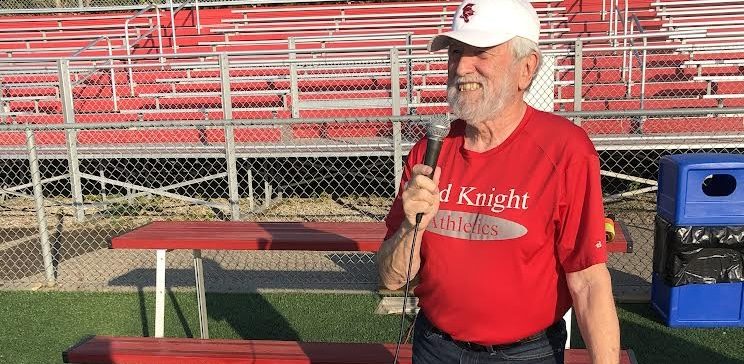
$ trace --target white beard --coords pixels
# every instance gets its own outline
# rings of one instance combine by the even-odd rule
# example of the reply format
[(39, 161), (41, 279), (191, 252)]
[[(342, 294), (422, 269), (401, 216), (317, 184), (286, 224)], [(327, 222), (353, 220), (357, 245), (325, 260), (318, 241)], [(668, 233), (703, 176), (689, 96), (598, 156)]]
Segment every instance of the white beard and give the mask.
[[(455, 117), (463, 120), (470, 125), (477, 125), (487, 120), (495, 118), (502, 112), (506, 105), (506, 102), (514, 96), (516, 87), (515, 82), (508, 77), (503, 77), (499, 85), (494, 90), (486, 79), (481, 76), (462, 78), (456, 77), (448, 82), (447, 92), (448, 102), (452, 113)], [(481, 97), (477, 98), (472, 97), (464, 98), (458, 88), (458, 83), (463, 82), (476, 82), (481, 84)], [(512, 74), (515, 67), (510, 67), (505, 73)], [(476, 91), (464, 91), (472, 93)]]

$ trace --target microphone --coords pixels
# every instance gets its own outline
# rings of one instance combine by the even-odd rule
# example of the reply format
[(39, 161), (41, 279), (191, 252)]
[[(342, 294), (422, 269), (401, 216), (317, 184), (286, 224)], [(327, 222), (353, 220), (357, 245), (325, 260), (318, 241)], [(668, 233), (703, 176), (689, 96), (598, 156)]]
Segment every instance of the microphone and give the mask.
[[(444, 138), (449, 134), (450, 122), (446, 115), (437, 115), (429, 122), (427, 129), (427, 146), (424, 158), (424, 164), (433, 168), (429, 176), (431, 178), (433, 177)], [(420, 223), (424, 213), (418, 213), (416, 216), (416, 224)]]

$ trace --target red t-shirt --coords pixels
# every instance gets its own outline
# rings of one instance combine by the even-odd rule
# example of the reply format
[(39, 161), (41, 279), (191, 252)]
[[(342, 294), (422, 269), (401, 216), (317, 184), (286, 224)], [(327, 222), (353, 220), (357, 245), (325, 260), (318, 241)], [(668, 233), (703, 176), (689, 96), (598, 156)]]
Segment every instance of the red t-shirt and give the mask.
[[(523, 119), (513, 133), (499, 146), (481, 153), (463, 149), (465, 124), (462, 120), (453, 121), (449, 135), (444, 140), (438, 164), (441, 168), (439, 211), (425, 231), (421, 248), (422, 265), (419, 271), (420, 282), (415, 291), (420, 306), (432, 323), (458, 340), (487, 344), (510, 343), (538, 332), (562, 317), (572, 304), (565, 280), (565, 272), (575, 272), (607, 260), (598, 156), (586, 133), (566, 119), (528, 107)], [(423, 138), (410, 151), (401, 183), (401, 190), (410, 177), (412, 165), (422, 163), (427, 143)], [(399, 193), (386, 219), (388, 237), (398, 229), (404, 217)]]

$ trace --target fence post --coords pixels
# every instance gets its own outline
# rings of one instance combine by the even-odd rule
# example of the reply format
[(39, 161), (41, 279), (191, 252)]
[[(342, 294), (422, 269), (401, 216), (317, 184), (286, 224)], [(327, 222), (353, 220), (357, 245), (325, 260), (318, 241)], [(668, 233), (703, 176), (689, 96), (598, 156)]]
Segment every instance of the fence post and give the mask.
[(104, 182), (105, 174), (105, 168), (103, 164), (99, 162), (98, 167), (99, 171), (99, 175), (101, 178), (100, 184), (101, 194), (101, 198), (103, 202), (107, 201), (107, 196), (106, 183)]
[(6, 113), (9, 112), (9, 108), (10, 107), (6, 108), (6, 104), (3, 98), (4, 89), (3, 88), (3, 81), (4, 80), (0, 79), (0, 123), (2, 124), (6, 124)]
[[(392, 104), (392, 112), (393, 116), (400, 116), (400, 75), (399, 52), (397, 48), (390, 49), (391, 84)], [(393, 133), (393, 157), (396, 191), (402, 176), (402, 165), (403, 167), (402, 151), (401, 120), (392, 121)]]
[[(574, 58), (574, 104), (573, 111), (582, 111), (582, 100), (583, 78), (583, 45), (581, 39), (577, 39), (575, 42), (574, 53), (575, 53)], [(581, 118), (577, 117), (573, 120), (576, 125), (581, 125)]]
[(288, 41), (290, 51), (289, 55), (290, 67), (290, 88), (291, 110), (291, 118), (299, 118), (299, 98), (298, 79), (296, 57), (296, 52), (294, 52), (296, 45), (294, 37), (289, 37)]
[(29, 163), (33, 187), (33, 191), (40, 239), (41, 249), (45, 274), (46, 282), (48, 286), (53, 286), (55, 282), (54, 270), (52, 256), (52, 251), (50, 242), (46, 217), (45, 212), (43, 191), (41, 181), (38, 156), (35, 144), (34, 135), (30, 128), (26, 128), (26, 134), (27, 148), (29, 155)]
[[(229, 202), (231, 213), (231, 220), (236, 221), (240, 219), (240, 213), (239, 198), (237, 176), (237, 168), (236, 149), (234, 133), (234, 125), (228, 122), (225, 126), (225, 143), (226, 153), (227, 175), (229, 194)], [(219, 60), (223, 111), (225, 120), (231, 122), (233, 118), (231, 95), (229, 69), (229, 60), (226, 53), (221, 53)]]
[(412, 35), (409, 31), (406, 36), (406, 44), (408, 47), (406, 51), (407, 59), (406, 66), (407, 64), (407, 103), (406, 107), (407, 111), (407, 115), (411, 115), (411, 106), (410, 106), (413, 102), (413, 92), (414, 94), (413, 86), (414, 82), (413, 71), (413, 63), (412, 56), (413, 52), (411, 47), (413, 44)]
[(253, 186), (253, 182), (252, 169), (248, 169), (247, 171), (248, 191), (249, 204), (249, 208), (251, 212), (254, 211), (255, 207), (255, 199)]
[[(66, 141), (68, 153), (68, 161), (71, 183), (71, 189), (73, 197), (73, 204), (75, 208), (77, 221), (81, 222), (85, 219), (82, 192), (77, 151), (77, 129), (66, 129)], [(65, 124), (75, 124), (75, 115), (68, 59), (59, 59), (58, 64), (60, 83), (60, 91), (62, 102), (63, 119)]]

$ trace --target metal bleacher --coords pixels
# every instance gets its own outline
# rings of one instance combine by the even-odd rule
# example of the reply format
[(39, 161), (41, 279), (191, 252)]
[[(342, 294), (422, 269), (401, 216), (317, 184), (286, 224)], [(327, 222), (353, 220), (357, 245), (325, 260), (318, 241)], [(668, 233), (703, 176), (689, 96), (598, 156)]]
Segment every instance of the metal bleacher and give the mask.
[[(225, 114), (224, 82), (229, 84), (233, 119), (279, 120), (361, 118), (347, 127), (361, 144), (390, 133), (390, 125), (382, 127), (378, 120), (365, 124), (363, 118), (416, 117), (446, 113), (446, 55), (428, 53), (424, 47), (431, 35), (447, 30), (457, 2), (419, 2), (368, 4), (271, 5), (250, 8), (238, 7), (208, 9), (188, 8), (172, 17), (159, 9), (74, 15), (12, 16), (0, 18), (0, 50), (8, 55), (0, 60), (0, 114), (5, 124), (101, 123), (132, 123), (224, 120)], [(741, 107), (744, 94), (743, 51), (726, 44), (738, 10), (732, 1), (710, 0), (632, 2), (630, 6), (644, 15), (635, 17), (636, 30), (628, 32), (631, 23), (621, 24), (625, 34), (606, 21), (600, 2), (584, 2), (578, 9), (575, 2), (535, 0), (542, 26), (541, 45), (552, 66), (534, 86), (553, 91), (539, 108), (561, 112), (594, 112), (691, 108)], [(666, 135), (688, 137), (690, 133), (741, 132), (744, 128), (731, 117), (718, 116), (701, 120), (689, 118), (682, 123), (667, 117), (639, 121), (630, 117), (578, 118), (593, 138)], [(278, 145), (311, 139), (339, 143), (341, 133), (314, 127), (277, 125), (252, 134), (241, 134), (242, 141)], [(719, 13), (712, 10), (709, 23), (681, 18), (695, 6), (727, 8), (724, 21), (711, 18)], [(73, 111), (70, 117), (63, 112), (64, 94), (60, 80), (62, 67), (56, 58), (71, 59), (65, 72), (69, 72)], [(576, 42), (582, 43), (582, 61), (577, 67)], [(726, 36), (709, 38), (716, 26)], [(227, 54), (228, 64), (220, 63), (218, 54)], [(716, 47), (728, 49), (726, 53), (708, 51)], [(197, 27), (195, 11), (202, 20)], [(182, 140), (198, 140), (192, 135)]]
[(715, 48), (715, 55), (711, 57), (698, 57), (694, 59), (685, 60), (681, 67), (693, 69), (698, 73), (692, 77), (692, 81), (703, 83), (706, 91), (701, 96), (703, 100), (714, 102), (718, 106), (744, 106), (744, 76), (741, 71), (744, 66), (744, 53), (739, 47), (744, 41), (744, 5), (740, 1), (726, 0), (688, 0), (686, 1), (659, 1), (652, 3), (663, 22), (662, 29), (673, 30), (702, 30), (706, 32), (702, 35), (692, 36), (679, 36), (678, 39), (685, 44), (716, 44), (727, 43), (731, 45), (728, 49)]

